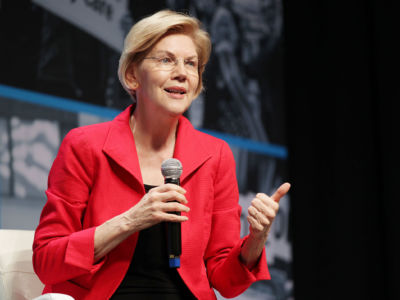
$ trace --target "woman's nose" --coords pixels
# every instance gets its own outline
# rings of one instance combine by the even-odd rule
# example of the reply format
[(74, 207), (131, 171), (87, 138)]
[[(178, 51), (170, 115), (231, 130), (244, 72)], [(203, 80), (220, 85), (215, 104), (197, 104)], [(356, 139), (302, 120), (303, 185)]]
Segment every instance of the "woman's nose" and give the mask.
[(186, 78), (187, 76), (187, 69), (186, 69), (184, 61), (179, 59), (179, 60), (176, 61), (175, 66), (173, 70), (173, 74), (178, 77)]

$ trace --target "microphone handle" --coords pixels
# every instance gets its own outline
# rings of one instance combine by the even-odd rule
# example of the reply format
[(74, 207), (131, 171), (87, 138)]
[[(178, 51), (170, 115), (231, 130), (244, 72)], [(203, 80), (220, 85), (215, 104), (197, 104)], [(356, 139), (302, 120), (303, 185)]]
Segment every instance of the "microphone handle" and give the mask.
[[(182, 252), (181, 245), (181, 223), (175, 222), (167, 222), (166, 226), (167, 228), (167, 248), (170, 268), (176, 268), (180, 267), (180, 256)], [(180, 185), (180, 178), (165, 178), (165, 183), (170, 183)], [(169, 212), (178, 215), (182, 214), (179, 212)]]

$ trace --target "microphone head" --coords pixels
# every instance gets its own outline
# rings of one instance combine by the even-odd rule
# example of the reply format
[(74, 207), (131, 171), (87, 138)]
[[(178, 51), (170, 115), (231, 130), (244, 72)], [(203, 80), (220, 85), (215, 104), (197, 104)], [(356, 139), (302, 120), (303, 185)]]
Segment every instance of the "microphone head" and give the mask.
[(180, 178), (180, 177), (182, 173), (182, 165), (180, 161), (176, 159), (172, 158), (171, 158), (164, 161), (163, 162), (161, 166), (161, 171), (164, 178)]

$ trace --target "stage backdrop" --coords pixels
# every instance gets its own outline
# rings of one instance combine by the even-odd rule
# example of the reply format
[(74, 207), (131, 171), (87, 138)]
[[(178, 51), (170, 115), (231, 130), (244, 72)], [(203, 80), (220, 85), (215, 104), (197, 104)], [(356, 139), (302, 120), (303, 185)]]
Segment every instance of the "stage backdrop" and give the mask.
[[(195, 127), (225, 140), (230, 144), (236, 160), (242, 215), (242, 235), (249, 233), (246, 217), (248, 204), (257, 192), (271, 193), (285, 180), (287, 155), (284, 123), (282, 39), (282, 4), (280, 0), (238, 1), (150, 1), (82, 1), (52, 1), (36, 0), (16, 8), (8, 1), (4, 1), (0, 10), (2, 48), (0, 78), (0, 169), (1, 187), (0, 223), (2, 228), (17, 228), (34, 229), (45, 200), (47, 175), (62, 139), (71, 128), (111, 119), (131, 102), (119, 83), (116, 74), (123, 38), (130, 26), (142, 17), (162, 8), (169, 8), (191, 13), (199, 18), (210, 33), (213, 43), (213, 52), (204, 77), (206, 90), (194, 102), (187, 115)], [(292, 260), (289, 227), (290, 201), (287, 195), (281, 202), (281, 206), (267, 244), (267, 258), (273, 280), (256, 283), (238, 299), (293, 299)], [(31, 27), (20, 27), (21, 19), (29, 20)], [(21, 61), (21, 54), (28, 58)]]

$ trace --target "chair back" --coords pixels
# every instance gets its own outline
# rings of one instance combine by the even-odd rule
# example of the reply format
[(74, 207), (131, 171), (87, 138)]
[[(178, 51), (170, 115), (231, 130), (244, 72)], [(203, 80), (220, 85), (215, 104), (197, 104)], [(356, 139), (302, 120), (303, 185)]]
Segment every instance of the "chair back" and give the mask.
[(43, 285), (33, 270), (32, 259), (32, 246), (34, 235), (34, 230), (16, 230), (0, 229), (0, 299), (9, 300), (30, 300), (41, 295), (44, 285)]

